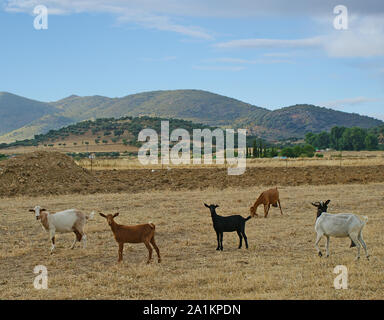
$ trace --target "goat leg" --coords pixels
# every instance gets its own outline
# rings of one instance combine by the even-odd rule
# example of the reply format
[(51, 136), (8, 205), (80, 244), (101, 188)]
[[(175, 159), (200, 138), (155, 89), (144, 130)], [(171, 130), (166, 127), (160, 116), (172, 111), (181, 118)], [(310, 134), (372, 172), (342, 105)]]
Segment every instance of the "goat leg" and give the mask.
[(242, 235), (240, 231), (237, 231), (237, 233), (239, 237), (239, 245), (238, 249), (241, 249), (242, 245)]
[(119, 243), (118, 256), (118, 262), (121, 262), (123, 259), (123, 251), (124, 243)]
[(220, 235), (220, 250), (223, 251), (223, 232), (221, 232)]
[(151, 241), (150, 241), (152, 245), (155, 249), (158, 257), (158, 263), (162, 262), (161, 261), (160, 253), (159, 249), (156, 244), (154, 237), (152, 237)]
[(248, 244), (247, 237), (244, 231), (242, 233), (246, 246), (247, 250), (248, 248)]
[(152, 252), (153, 250), (148, 241), (146, 241), (145, 244), (146, 248), (147, 247), (149, 255), (148, 257), (147, 264), (149, 264), (152, 259)]
[(216, 232), (217, 234), (217, 246), (216, 250), (220, 250), (220, 236), (218, 232)]

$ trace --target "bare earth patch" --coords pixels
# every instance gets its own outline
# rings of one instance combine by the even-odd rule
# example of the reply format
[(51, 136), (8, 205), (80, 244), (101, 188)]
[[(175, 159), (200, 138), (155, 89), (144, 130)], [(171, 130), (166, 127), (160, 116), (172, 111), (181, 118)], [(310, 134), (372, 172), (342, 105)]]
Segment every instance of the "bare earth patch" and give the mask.
[(111, 170), (100, 170), (92, 172), (77, 165), (72, 158), (58, 152), (38, 152), (20, 155), (15, 158), (0, 162), (0, 197), (74, 194), (117, 193), (137, 193), (160, 190), (168, 191), (187, 190), (202, 190), (213, 187), (219, 190), (224, 190), (228, 188), (251, 188), (255, 186), (293, 186), (306, 185), (357, 184), (384, 183), (384, 165), (343, 167), (334, 166), (282, 167), (248, 167), (243, 175), (230, 176), (225, 168), (177, 168), (159, 170), (145, 169)]

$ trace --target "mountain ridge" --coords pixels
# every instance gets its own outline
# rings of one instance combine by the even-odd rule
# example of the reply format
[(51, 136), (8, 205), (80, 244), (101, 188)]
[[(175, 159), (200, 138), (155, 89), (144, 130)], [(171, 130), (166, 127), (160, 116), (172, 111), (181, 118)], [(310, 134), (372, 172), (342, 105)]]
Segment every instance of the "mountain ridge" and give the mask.
[[(163, 90), (142, 92), (119, 97), (111, 98), (99, 95), (87, 96), (72, 95), (56, 101), (48, 102), (42, 102), (26, 98), (5, 92), (0, 92), (0, 142), (9, 142), (31, 138), (35, 135), (85, 120), (101, 118), (118, 118), (126, 116), (140, 117), (144, 116), (181, 119), (213, 126), (240, 128), (246, 128), (251, 133), (270, 140), (282, 139), (290, 137), (303, 137), (307, 131), (316, 132), (324, 130), (329, 130), (336, 125), (349, 127), (354, 126), (369, 128), (382, 125), (383, 121), (370, 117), (307, 104), (298, 104), (273, 110), (260, 107), (229, 97), (206, 91), (194, 89), (181, 89), (179, 90)], [(14, 119), (10, 125), (6, 126), (8, 119)]]

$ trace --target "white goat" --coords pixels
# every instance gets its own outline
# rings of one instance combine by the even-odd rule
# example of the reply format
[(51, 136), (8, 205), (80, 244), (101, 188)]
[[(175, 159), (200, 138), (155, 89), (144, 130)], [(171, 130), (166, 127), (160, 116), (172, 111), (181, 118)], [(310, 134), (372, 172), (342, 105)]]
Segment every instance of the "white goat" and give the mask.
[(362, 236), (362, 230), (368, 220), (368, 217), (364, 216), (362, 221), (359, 217), (354, 214), (349, 213), (331, 214), (326, 213), (330, 199), (325, 202), (312, 203), (312, 205), (318, 208), (315, 228), (317, 235), (315, 246), (320, 257), (322, 256), (321, 250), (319, 248), (318, 244), (323, 235), (327, 237), (326, 250), (326, 255), (329, 256), (329, 248), (330, 236), (335, 237), (348, 237), (352, 240), (351, 247), (357, 246), (357, 259), (360, 259), (360, 244), (363, 246), (367, 259), (369, 258), (366, 245)]
[(63, 211), (58, 212), (51, 214), (47, 210), (40, 207), (41, 206), (37, 206), (33, 209), (28, 210), (34, 212), (36, 219), (40, 221), (44, 229), (49, 232), (50, 239), (52, 242), (51, 251), (51, 255), (55, 247), (55, 232), (64, 233), (75, 232), (76, 237), (71, 247), (72, 250), (75, 247), (76, 241), (83, 241), (83, 248), (87, 247), (86, 246), (86, 240), (87, 238), (84, 232), (84, 228), (86, 223), (88, 219), (92, 219), (94, 215), (93, 211), (89, 216), (80, 211), (76, 209), (70, 209)]

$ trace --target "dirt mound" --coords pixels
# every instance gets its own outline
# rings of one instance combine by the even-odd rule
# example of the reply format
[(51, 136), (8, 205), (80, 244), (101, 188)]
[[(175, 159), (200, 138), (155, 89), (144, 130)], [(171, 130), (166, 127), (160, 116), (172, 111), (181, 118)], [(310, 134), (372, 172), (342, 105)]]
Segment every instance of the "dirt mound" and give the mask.
[(95, 177), (89, 173), (89, 171), (78, 166), (70, 157), (58, 152), (51, 152), (40, 151), (31, 153), (20, 155), (0, 163), (0, 196), (31, 195), (67, 194), (80, 192), (88, 187), (96, 181)]
[(229, 176), (226, 169), (211, 168), (187, 169), (157, 170), (142, 169), (99, 171), (90, 172), (78, 166), (70, 157), (57, 152), (41, 152), (41, 151), (18, 156), (0, 163), (0, 197), (52, 195), (71, 194), (116, 193), (130, 193), (145, 192), (153, 190), (191, 190), (213, 188), (220, 190), (230, 187), (236, 188), (282, 186), (344, 184), (364, 184), (384, 182), (384, 175), (379, 173), (384, 171), (384, 166), (340, 167), (321, 166), (317, 167), (265, 168), (248, 168), (243, 175), (235, 176)]

